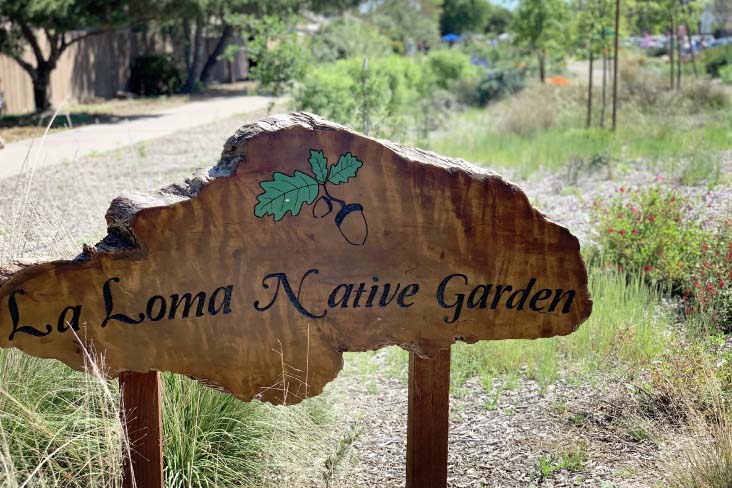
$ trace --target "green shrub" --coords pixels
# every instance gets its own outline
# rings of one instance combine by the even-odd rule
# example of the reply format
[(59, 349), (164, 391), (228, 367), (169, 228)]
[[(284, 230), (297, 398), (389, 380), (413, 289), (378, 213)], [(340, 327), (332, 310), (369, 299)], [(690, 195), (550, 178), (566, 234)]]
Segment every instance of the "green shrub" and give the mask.
[(310, 37), (309, 49), (316, 60), (323, 62), (328, 62), (355, 57), (362, 58), (367, 56), (371, 58), (386, 56), (392, 52), (390, 39), (379, 32), (374, 26), (359, 19), (350, 17), (340, 17), (324, 25), (320, 30), (317, 35)]
[(427, 64), (434, 76), (435, 84), (442, 89), (451, 89), (458, 80), (473, 79), (480, 78), (481, 73), (479, 68), (473, 65), (468, 55), (458, 50), (452, 49), (444, 49), (431, 51), (427, 57)]
[(272, 90), (275, 96), (280, 95), (286, 85), (292, 81), (302, 77), (307, 65), (307, 52), (295, 35), (286, 35), (281, 38), (272, 46), (268, 46), (264, 36), (252, 43), (251, 52), (257, 63), (252, 69), (251, 74), (254, 79), (258, 80), (263, 88)]
[(728, 65), (725, 65), (719, 69), (719, 74), (722, 81), (724, 83), (728, 85), (732, 85), (732, 64)]
[(656, 186), (644, 189), (630, 190), (621, 187), (607, 203), (596, 201), (593, 209), (594, 217), (599, 223), (597, 238), (607, 262), (631, 273), (642, 273), (653, 282), (664, 284), (678, 290), (685, 282), (695, 263), (700, 262), (702, 242), (708, 239), (710, 233), (689, 217), (687, 209), (691, 202), (674, 190), (668, 191)]
[(403, 140), (408, 134), (415, 132), (421, 137), (433, 130), (455, 105), (455, 97), (438, 86), (433, 72), (426, 60), (392, 56), (370, 60), (366, 63), (360, 58), (319, 65), (308, 71), (294, 91), (294, 101), (297, 109), (310, 111), (370, 134)]
[(477, 99), (479, 105), (483, 105), (519, 91), (525, 87), (526, 77), (526, 72), (522, 69), (506, 69), (504, 70), (495, 70), (488, 73), (480, 82), (477, 88)]
[(720, 76), (720, 69), (725, 66), (732, 64), (732, 49), (728, 49), (727, 47), (717, 47), (704, 51), (702, 55), (706, 73), (715, 78)]
[(707, 240), (701, 244), (701, 254), (699, 259), (692, 268), (683, 297), (686, 314), (694, 314), (699, 324), (711, 330), (705, 332), (732, 332), (732, 224), (726, 220), (714, 233), (713, 237)]
[(137, 56), (132, 62), (130, 68), (129, 91), (140, 95), (151, 96), (166, 95), (174, 93), (180, 89), (182, 82), (180, 74), (176, 66), (174, 59), (171, 55), (163, 54)]

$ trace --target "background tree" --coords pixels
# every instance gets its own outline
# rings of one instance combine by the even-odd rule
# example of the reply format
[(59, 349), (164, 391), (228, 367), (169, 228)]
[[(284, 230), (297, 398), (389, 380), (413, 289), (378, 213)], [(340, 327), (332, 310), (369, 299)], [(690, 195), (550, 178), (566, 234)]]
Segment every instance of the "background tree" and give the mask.
[[(50, 77), (59, 59), (68, 48), (81, 40), (100, 33), (122, 23), (127, 19), (126, 2), (118, 0), (0, 0), (0, 51), (14, 59), (31, 78), (36, 112), (42, 112), (50, 108)], [(26, 45), (30, 48), (36, 63), (27, 61), (23, 56)]]
[(514, 39), (517, 44), (524, 47), (537, 57), (540, 81), (544, 82), (546, 70), (546, 59), (547, 51), (564, 49), (566, 41), (566, 21), (568, 17), (568, 5), (562, 0), (519, 0), (510, 29), (514, 34)]
[(487, 23), (485, 28), (486, 32), (496, 34), (501, 34), (507, 31), (512, 21), (513, 17), (512, 11), (504, 7), (497, 5), (491, 5), (491, 9), (487, 19)]
[[(607, 49), (606, 27), (611, 20), (608, 14), (609, 10), (609, 0), (586, 0), (580, 4), (580, 8), (574, 17), (576, 36), (575, 47), (582, 55), (586, 55), (588, 59), (588, 85), (586, 126), (591, 127), (592, 115), (594, 62), (597, 56), (601, 54), (603, 61), (603, 113), (605, 102), (605, 87), (606, 75), (605, 70), (607, 63), (605, 62)], [(604, 117), (604, 113), (601, 122)]]
[(487, 0), (444, 0), (442, 14), (440, 18), (440, 29), (442, 34), (460, 34), (472, 32), (480, 32), (484, 31), (488, 23), (488, 19), (492, 9)]
[(368, 7), (365, 17), (394, 42), (395, 51), (409, 51), (411, 46), (421, 46), (427, 48), (433, 46), (439, 42), (439, 20), (441, 12), (442, 0), (384, 0), (380, 2), (365, 3)]

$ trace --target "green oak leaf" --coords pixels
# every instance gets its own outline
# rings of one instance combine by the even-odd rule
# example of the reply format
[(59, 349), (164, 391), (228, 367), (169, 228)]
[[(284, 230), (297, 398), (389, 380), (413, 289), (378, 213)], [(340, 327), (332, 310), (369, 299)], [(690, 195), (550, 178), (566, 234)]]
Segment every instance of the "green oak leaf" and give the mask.
[(257, 196), (258, 202), (254, 210), (255, 216), (262, 218), (267, 215), (273, 215), (275, 221), (281, 220), (288, 211), (294, 216), (298, 215), (304, 203), (312, 204), (318, 196), (319, 190), (319, 185), (317, 181), (307, 174), (296, 170), (293, 176), (278, 172), (273, 173), (273, 179), (259, 183), (264, 192)]
[(351, 177), (355, 177), (359, 168), (364, 164), (361, 161), (349, 152), (347, 152), (339, 157), (338, 162), (331, 167), (328, 177), (328, 182), (338, 186), (341, 183), (346, 183)]
[(309, 162), (312, 168), (313, 173), (318, 181), (325, 184), (328, 174), (328, 162), (322, 150), (318, 150), (310, 149), (310, 155)]

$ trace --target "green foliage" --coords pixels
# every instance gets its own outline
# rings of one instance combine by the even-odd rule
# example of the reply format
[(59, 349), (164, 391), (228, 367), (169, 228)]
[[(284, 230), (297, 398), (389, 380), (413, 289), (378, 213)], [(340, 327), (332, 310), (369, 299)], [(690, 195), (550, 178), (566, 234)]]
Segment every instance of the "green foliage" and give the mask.
[(287, 85), (295, 80), (301, 78), (305, 72), (308, 64), (307, 50), (303, 46), (295, 33), (288, 32), (285, 24), (278, 17), (266, 17), (256, 25), (256, 33), (253, 40), (249, 45), (250, 57), (257, 62), (250, 72), (253, 78), (259, 81), (263, 88), (272, 90), (275, 96), (279, 96)]
[(319, 61), (326, 62), (355, 57), (360, 58), (367, 56), (371, 58), (386, 56), (392, 52), (390, 39), (384, 35), (373, 25), (358, 18), (348, 17), (339, 17), (324, 24), (317, 34), (309, 38), (309, 48), (314, 58)]
[(409, 47), (414, 48), (420, 45), (427, 47), (436, 46), (439, 42), (439, 30), (438, 26), (441, 1), (437, 0), (415, 0), (411, 1), (397, 0), (383, 0), (378, 2), (367, 2), (367, 19), (392, 41), (393, 50), (398, 53), (405, 53)]
[(653, 282), (662, 283), (677, 289), (685, 283), (686, 278), (701, 256), (701, 245), (710, 235), (688, 217), (691, 202), (674, 190), (669, 191), (656, 186), (631, 190), (620, 187), (613, 198), (606, 201), (595, 201), (594, 216), (598, 223), (596, 238), (608, 262), (632, 273), (644, 274)]
[(692, 264), (683, 295), (686, 315), (693, 314), (696, 322), (703, 327), (708, 329), (703, 332), (710, 333), (722, 332), (729, 333), (732, 329), (732, 225), (729, 220), (725, 220), (714, 232), (712, 236), (700, 244), (700, 255), (697, 261)]
[(510, 29), (513, 33), (515, 42), (520, 45), (524, 46), (532, 52), (538, 53), (548, 50), (560, 50), (564, 48), (567, 41), (566, 34), (566, 22), (569, 14), (566, 3), (562, 0), (520, 0), (514, 14)]
[(168, 95), (177, 92), (181, 85), (182, 79), (172, 56), (167, 54), (151, 54), (136, 57), (131, 64), (130, 68), (129, 91), (140, 95), (149, 96)]
[(550, 454), (542, 456), (536, 461), (535, 465), (536, 473), (539, 483), (541, 483), (551, 476), (556, 471), (565, 470), (571, 472), (578, 472), (583, 470), (588, 458), (585, 445), (581, 444), (574, 448), (563, 450), (556, 454)]
[(257, 403), (243, 403), (228, 395), (222, 394), (195, 381), (179, 375), (165, 374), (163, 403), (164, 469), (165, 487), (182, 488), (193, 486), (254, 486), (259, 474), (258, 459), (263, 437), (268, 432), (262, 422), (263, 410)]
[(732, 65), (732, 48), (725, 46), (721, 46), (703, 51), (701, 57), (703, 65), (704, 64), (706, 73), (715, 78), (720, 77), (720, 69), (726, 66)]
[(432, 50), (427, 57), (426, 61), (436, 86), (446, 90), (452, 88), (458, 80), (473, 79), (479, 78), (481, 74), (479, 69), (471, 63), (469, 56), (460, 51), (452, 49)]
[(2, 349), (0, 353), (0, 475), (0, 486), (8, 487), (29, 486), (62, 486), (72, 488), (121, 487), (121, 476), (123, 431), (119, 422), (118, 398), (115, 382), (107, 382), (96, 370), (89, 375), (72, 371), (60, 362), (35, 358), (14, 349)]
[(396, 138), (405, 138), (413, 127), (422, 134), (429, 132), (444, 115), (446, 107), (454, 103), (454, 99), (437, 85), (437, 76), (435, 72), (447, 73), (441, 83), (453, 86), (457, 80), (453, 76), (472, 72), (467, 60), (462, 54), (457, 64), (438, 62), (442, 55), (435, 55), (434, 65), (424, 60), (393, 56), (371, 60), (350, 59), (313, 67), (295, 88), (294, 95), (295, 106), (299, 110), (307, 110), (344, 124), (354, 126), (365, 132)]
[(487, 25), (489, 16), (492, 9), (490, 3), (486, 0), (444, 0), (442, 14), (440, 18), (440, 27), (442, 34), (462, 34), (472, 32), (480, 32), (484, 31)]
[(728, 85), (732, 85), (732, 64), (728, 64), (720, 67), (718, 72), (721, 79), (723, 83)]

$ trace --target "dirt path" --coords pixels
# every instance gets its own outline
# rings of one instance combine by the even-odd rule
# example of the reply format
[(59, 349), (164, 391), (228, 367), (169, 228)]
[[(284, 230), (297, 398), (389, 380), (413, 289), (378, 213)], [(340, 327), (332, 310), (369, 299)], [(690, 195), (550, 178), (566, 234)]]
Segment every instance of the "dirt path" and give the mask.
[(237, 114), (245, 114), (264, 110), (278, 100), (269, 97), (253, 96), (230, 96), (213, 98), (192, 102), (142, 115), (132, 117), (126, 122), (90, 125), (79, 128), (49, 134), (43, 143), (36, 139), (28, 139), (7, 144), (0, 152), (0, 178), (16, 175), (22, 172), (27, 156), (36, 167), (59, 164), (63, 162), (76, 160), (92, 153), (98, 153), (113, 150), (140, 142), (159, 138), (195, 127), (214, 123)]

